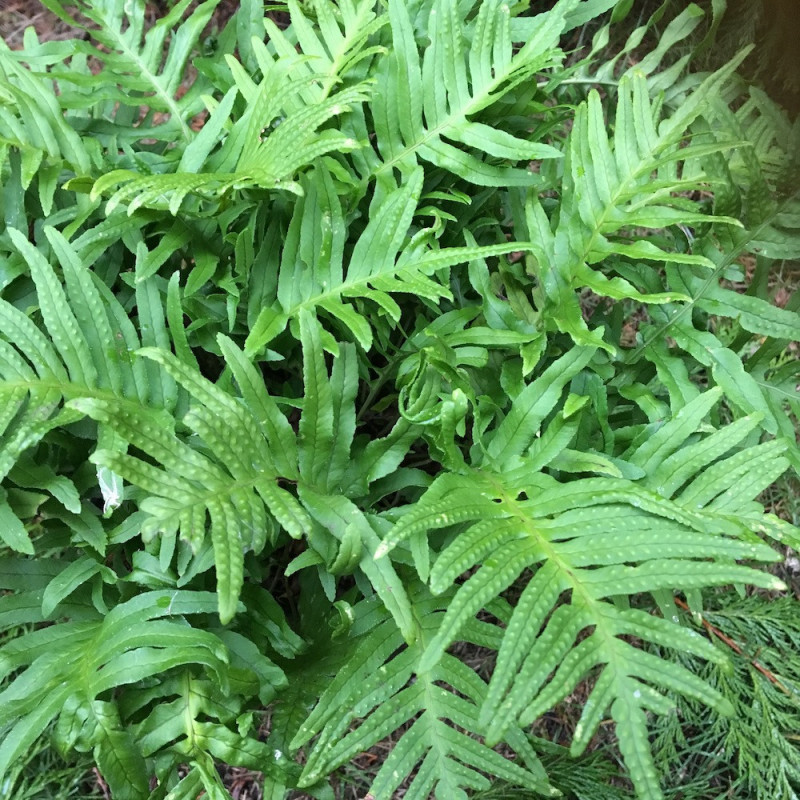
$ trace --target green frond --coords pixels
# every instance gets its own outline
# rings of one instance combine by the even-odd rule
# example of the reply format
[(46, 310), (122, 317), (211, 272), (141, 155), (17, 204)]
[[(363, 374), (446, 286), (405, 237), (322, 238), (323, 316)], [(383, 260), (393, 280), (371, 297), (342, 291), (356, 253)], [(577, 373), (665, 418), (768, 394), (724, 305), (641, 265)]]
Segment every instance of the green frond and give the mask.
[[(12, 103), (17, 115), (11, 114), (5, 109), (0, 110), (0, 134), (6, 147), (10, 145), (18, 150), (18, 180), (23, 191), (28, 189), (36, 174), (40, 175), (39, 192), (43, 207), (48, 213), (52, 207), (58, 174), (65, 167), (84, 177), (92, 171), (90, 156), (80, 137), (65, 118), (48, 82), (40, 79), (22, 64), (4, 43), (0, 49), (0, 91), (3, 97), (3, 104)], [(12, 166), (16, 159), (12, 157)]]
[(321, 164), (314, 172), (315, 183), (309, 185), (304, 198), (297, 203), (281, 261), (274, 304), (261, 310), (248, 335), (245, 346), (248, 353), (255, 354), (283, 331), (289, 322), (305, 311), (321, 311), (333, 318), (333, 323), (348, 329), (366, 351), (373, 343), (373, 333), (369, 321), (348, 302), (351, 298), (365, 297), (383, 309), (397, 307), (389, 293), (415, 294), (435, 300), (451, 296), (447, 285), (431, 278), (438, 271), (473, 259), (512, 252), (524, 245), (516, 242), (495, 245), (435, 249), (426, 247), (424, 232), (408, 241), (410, 228), (422, 186), (422, 170), (416, 170), (403, 185), (388, 193), (377, 208), (371, 206), (369, 222), (355, 244), (346, 267), (343, 262), (344, 221), (339, 198), (335, 194), (332, 176)]
[(522, 48), (514, 53), (510, 32), (510, 9), (498, 0), (481, 3), (473, 22), (464, 22), (465, 9), (453, 0), (436, 0), (430, 11), (430, 43), (420, 55), (408, 6), (400, 1), (388, 4), (393, 47), (382, 62), (371, 107), (381, 160), (371, 165), (371, 175), (383, 184), (395, 168), (410, 176), (418, 159), (482, 186), (537, 185), (537, 176), (525, 169), (496, 162), (557, 158), (562, 155), (550, 145), (531, 142), (470, 118), (477, 115), (540, 70), (558, 62), (558, 37), (564, 25), (564, 16), (571, 3), (562, 2), (536, 18), (536, 26)]
[[(336, 5), (327, 0), (314, 0), (309, 10), (315, 17), (313, 24), (299, 3), (290, 0), (287, 6), (293, 23), (290, 31), (284, 31), (269, 18), (265, 20), (270, 49), (274, 48), (275, 56), (284, 63), (296, 62), (298, 73), (320, 78), (318, 85), (310, 84), (304, 89), (303, 98), (306, 102), (319, 102), (329, 95), (336, 84), (362, 72), (363, 62), (386, 52), (382, 47), (370, 45), (370, 41), (388, 22), (387, 17), (376, 14), (374, 4), (368, 0)], [(253, 45), (256, 58), (261, 65), (273, 57), (257, 40)], [(309, 58), (305, 60), (298, 56), (297, 45)]]
[[(6, 410), (1, 421), (0, 469), (4, 475), (9, 473), (24, 452), (37, 444), (51, 431), (75, 421), (76, 412), (63, 406), (65, 399), (90, 397), (115, 404), (130, 414), (135, 409), (160, 421), (176, 404), (176, 384), (166, 374), (163, 381), (148, 382), (143, 365), (134, 361), (129, 346), (141, 343), (135, 331), (121, 330), (121, 318), (126, 316), (117, 299), (101, 290), (92, 274), (63, 236), (51, 227), (44, 231), (61, 264), (64, 285), (44, 257), (19, 231), (9, 229), (10, 238), (27, 262), (36, 291), (45, 333), (25, 314), (5, 300), (0, 300), (0, 315), (3, 321), (0, 343), (0, 373), (3, 379), (0, 389), (6, 398)], [(161, 300), (153, 287), (143, 287), (138, 309), (140, 317), (162, 342), (167, 342)], [(107, 505), (118, 505), (121, 488), (111, 492), (107, 487), (115, 484), (116, 476), (98, 474), (98, 482)], [(100, 429), (99, 440), (117, 446), (107, 429)]]
[(491, 784), (486, 775), (521, 786), (545, 798), (560, 795), (550, 786), (536, 756), (522, 735), (509, 735), (509, 742), (521, 756), (518, 762), (507, 760), (489, 748), (478, 739), (478, 705), (486, 687), (476, 673), (452, 656), (445, 656), (431, 673), (419, 674), (418, 665), (426, 637), (438, 627), (438, 606), (429, 602), (415, 607), (415, 615), (421, 628), (421, 642), (406, 646), (392, 622), (383, 622), (360, 641), (356, 650), (330, 684), (292, 742), (292, 748), (299, 748), (316, 737), (301, 777), (300, 786), (312, 786), (317, 779), (410, 722), (369, 788), (376, 800), (389, 799), (408, 776), (414, 776), (405, 791), (407, 797), (423, 800), (431, 795), (466, 798), (465, 789), (487, 789)]
[[(588, 268), (599, 263), (612, 269), (629, 260), (688, 265), (672, 271), (677, 275), (692, 266), (715, 268), (715, 263), (706, 256), (661, 248), (644, 238), (630, 236), (634, 229), (707, 224), (741, 226), (736, 218), (697, 212), (676, 200), (675, 193), (703, 185), (703, 172), (691, 173), (688, 167), (712, 153), (749, 145), (745, 140), (681, 146), (681, 141), (692, 124), (703, 112), (703, 102), (730, 78), (734, 63), (708, 78), (673, 115), (659, 122), (660, 110), (649, 98), (650, 87), (643, 73), (635, 73), (619, 82), (613, 136), (608, 133), (600, 97), (594, 90), (578, 108), (566, 147), (567, 163), (564, 179), (564, 202), (557, 226), (552, 224), (535, 194), (529, 193), (525, 209), (526, 237), (536, 242), (532, 250), (543, 303), (552, 308), (552, 324), (571, 335), (577, 344), (599, 344), (609, 350), (609, 345), (596, 340), (580, 317), (574, 290), (586, 285), (598, 294), (617, 299), (628, 298), (649, 303), (670, 303), (691, 298), (688, 287), (673, 284), (675, 292), (642, 294), (624, 277), (608, 278), (601, 270)], [(679, 179), (677, 166), (680, 161), (690, 179)]]
[[(335, 573), (341, 571), (351, 571), (358, 565), (393, 618), (398, 629), (407, 642), (415, 641), (417, 635), (417, 627), (406, 589), (390, 559), (378, 553), (381, 528), (377, 528), (378, 520), (365, 514), (351, 501), (340, 495), (325, 495), (315, 492), (312, 488), (301, 485), (299, 492), (300, 500), (309, 513), (340, 545), (335, 559), (328, 566)], [(313, 535), (310, 539), (312, 546), (316, 544)]]
[[(642, 797), (662, 797), (647, 737), (646, 712), (665, 713), (673, 704), (662, 692), (666, 689), (706, 703), (725, 714), (730, 705), (692, 673), (640, 651), (627, 637), (718, 661), (722, 656), (698, 634), (618, 601), (647, 591), (660, 598), (661, 593), (735, 583), (750, 583), (767, 588), (781, 588), (781, 581), (735, 561), (774, 561), (775, 551), (752, 536), (764, 510), (750, 507), (752, 499), (788, 467), (788, 461), (776, 457), (786, 446), (778, 441), (742, 450), (702, 471), (695, 484), (688, 469), (681, 476), (685, 488), (674, 501), (666, 500), (658, 469), (683, 449), (720, 397), (719, 389), (700, 395), (637, 449), (630, 461), (649, 474), (641, 484), (619, 479), (585, 478), (562, 483), (544, 479), (524, 464), (507, 476), (486, 467), (466, 475), (440, 475), (412, 510), (399, 518), (378, 550), (379, 556), (405, 541), (441, 529), (456, 531), (438, 556), (430, 573), (431, 590), (445, 593), (462, 573), (472, 573), (457, 590), (419, 660), (418, 675), (430, 676), (464, 627), (499, 594), (531, 571), (507, 626), (479, 721), (490, 743), (499, 741), (508, 727), (529, 724), (565, 697), (592, 672), (595, 686), (573, 737), (573, 753), (582, 752), (609, 709), (632, 780)], [(701, 453), (704, 442), (708, 459), (729, 452), (743, 436), (723, 429), (689, 446), (689, 453)], [(695, 457), (680, 461), (701, 471), (707, 461)], [(652, 480), (662, 497), (644, 488)]]
[[(97, 180), (92, 189), (92, 198), (99, 198), (114, 186), (123, 185), (112, 193), (107, 205), (107, 213), (111, 214), (120, 205), (126, 205), (129, 216), (140, 208), (166, 209), (176, 216), (189, 194), (221, 201), (232, 192), (250, 189), (285, 189), (299, 194), (303, 190), (293, 181), (298, 172), (326, 154), (332, 152), (348, 152), (358, 148), (359, 144), (351, 138), (329, 129), (320, 132), (319, 128), (332, 117), (348, 111), (351, 104), (365, 101), (366, 95), (363, 87), (353, 87), (341, 91), (331, 99), (288, 116), (269, 136), (264, 137), (264, 128), (273, 120), (263, 117), (260, 126), (253, 126), (252, 109), (259, 108), (259, 100), (251, 108), (251, 114), (235, 122), (227, 142), (237, 142), (240, 149), (238, 160), (231, 172), (201, 172), (179, 171), (173, 174), (142, 177), (128, 170), (116, 170)], [(222, 125), (220, 121), (217, 135), (222, 138)], [(271, 87), (264, 86), (262, 93)]]
[[(229, 340), (219, 338), (242, 394), (245, 405), (202, 377), (196, 370), (162, 349), (144, 348), (138, 354), (153, 361), (189, 393), (194, 403), (182, 421), (204, 444), (211, 456), (178, 437), (173, 427), (164, 426), (152, 415), (127, 413), (110, 402), (92, 398), (73, 399), (69, 406), (111, 428), (121, 441), (152, 457), (156, 464), (126, 453), (99, 449), (90, 459), (146, 493), (139, 503), (148, 516), (142, 528), (143, 536), (179, 537), (191, 544), (198, 560), (209, 528), (217, 578), (220, 620), (227, 623), (234, 617), (243, 582), (245, 552), (261, 552), (269, 537), (274, 544), (275, 521), (295, 538), (305, 537), (334, 574), (361, 568), (408, 638), (414, 639), (414, 626), (404, 588), (389, 559), (374, 557), (380, 541), (371, 521), (353, 502), (335, 493), (349, 469), (355, 422), (354, 402), (358, 381), (353, 345), (341, 345), (329, 378), (325, 364), (319, 323), (305, 311), (300, 318), (306, 395), (296, 440), (288, 422), (255, 377), (253, 367)], [(299, 478), (299, 499), (278, 483), (284, 478)], [(179, 569), (179, 577), (192, 567), (186, 562)], [(293, 450), (297, 460), (288, 461)]]
[(488, 457), (497, 463), (507, 463), (509, 459), (522, 454), (531, 444), (542, 422), (561, 398), (563, 387), (581, 370), (589, 363), (595, 351), (592, 347), (575, 347), (553, 363), (534, 381), (529, 384), (514, 401), (508, 414), (493, 433), (486, 451)]
[[(218, 681), (224, 682), (227, 657), (224, 645), (215, 635), (164, 618), (168, 616), (212, 612), (216, 605), (215, 595), (192, 592), (163, 592), (141, 595), (118, 606), (99, 622), (57, 624), (30, 634), (34, 647), (26, 648), (24, 639), (16, 639), (0, 649), (4, 674), (21, 669), (20, 674), (0, 693), (3, 703), (0, 726), (16, 720), (0, 747), (0, 775), (39, 736), (53, 719), (70, 708), (72, 693), (78, 693), (80, 701), (91, 703), (105, 691), (116, 686), (133, 683), (180, 664), (201, 664)], [(106, 706), (93, 707), (94, 715), (106, 713)], [(108, 734), (98, 719), (100, 738)], [(58, 650), (51, 649), (57, 641)]]
[[(169, 114), (168, 122), (159, 126), (158, 137), (166, 140), (175, 135), (188, 142), (194, 137), (189, 124), (190, 117), (202, 110), (196, 93), (191, 93), (181, 101), (176, 100), (176, 93), (191, 55), (219, 0), (207, 0), (194, 8), (186, 20), (182, 19), (192, 0), (181, 0), (154, 24), (145, 30), (145, 3), (141, 0), (122, 6), (112, 0), (100, 2), (80, 2), (77, 6), (78, 15), (73, 17), (71, 8), (56, 0), (45, 0), (46, 7), (74, 27), (85, 29), (96, 43), (80, 42), (79, 51), (97, 59), (103, 65), (104, 73), (115, 77), (102, 82), (105, 100), (139, 108), (142, 97), (146, 98), (149, 118), (155, 111)], [(117, 76), (124, 76), (125, 90), (119, 90)], [(165, 58), (163, 47), (170, 36), (170, 47)]]
[[(233, 400), (165, 351), (143, 350), (142, 354), (153, 358), (203, 405), (194, 407), (184, 418), (184, 422), (220, 459), (211, 459), (183, 442), (171, 431), (144, 415), (126, 414), (110, 402), (89, 398), (73, 400), (71, 406), (107, 425), (124, 441), (155, 458), (160, 467), (121, 452), (99, 451), (92, 456), (93, 462), (120, 475), (129, 482), (146, 490), (149, 495), (140, 502), (149, 517), (143, 528), (144, 536), (178, 534), (197, 550), (204, 541), (208, 517), (217, 575), (220, 619), (227, 623), (235, 613), (243, 578), (244, 551), (261, 551), (267, 542), (271, 515), (294, 531), (304, 515), (291, 495), (275, 483), (278, 476), (269, 457), (265, 440), (253, 417)], [(230, 418), (223, 425), (222, 408)]]

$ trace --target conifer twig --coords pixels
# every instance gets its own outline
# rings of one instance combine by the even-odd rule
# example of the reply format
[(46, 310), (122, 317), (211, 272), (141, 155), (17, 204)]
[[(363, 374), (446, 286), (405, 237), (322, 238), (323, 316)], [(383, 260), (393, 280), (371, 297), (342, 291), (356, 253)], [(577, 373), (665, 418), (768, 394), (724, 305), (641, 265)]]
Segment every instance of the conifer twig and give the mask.
[[(710, 635), (717, 637), (731, 649), (739, 655), (749, 660), (753, 667), (757, 670), (774, 685), (788, 695), (792, 694), (790, 692), (773, 673), (754, 658), (747, 655), (738, 643), (704, 618), (701, 617), (701, 623)], [(674, 600), (679, 607), (686, 611), (690, 611), (688, 605), (679, 598), (675, 597)]]

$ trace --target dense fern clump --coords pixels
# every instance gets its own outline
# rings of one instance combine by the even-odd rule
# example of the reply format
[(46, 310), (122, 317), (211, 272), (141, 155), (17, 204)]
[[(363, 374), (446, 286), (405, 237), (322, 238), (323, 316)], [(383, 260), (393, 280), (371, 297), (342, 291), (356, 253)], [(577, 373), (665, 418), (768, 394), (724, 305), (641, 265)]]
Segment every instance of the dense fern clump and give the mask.
[[(800, 542), (799, 530), (762, 506), (758, 495), (800, 461), (794, 430), (798, 365), (787, 345), (800, 337), (797, 294), (781, 308), (770, 299), (772, 265), (800, 257), (800, 200), (794, 192), (800, 132), (761, 91), (745, 89), (735, 74), (744, 53), (711, 74), (692, 73), (683, 46), (704, 16), (694, 4), (670, 21), (654, 14), (610, 60), (604, 48), (628, 1), (561, 0), (545, 11), (499, 0), (289, 0), (278, 24), (263, 3), (247, 0), (221, 31), (207, 32), (217, 0), (180, 0), (148, 28), (143, 0), (44, 3), (81, 32), (71, 41), (42, 43), (29, 30), (22, 52), (0, 49), (0, 148), (3, 212), (0, 240), (0, 627), (0, 795), (9, 797), (43, 736), (63, 752), (90, 753), (116, 800), (225, 799), (219, 764), (262, 772), (264, 797), (277, 800), (296, 790), (330, 800), (341, 769), (386, 738), (394, 745), (369, 784), (369, 797), (456, 800), (504, 786), (533, 796), (618, 797), (604, 767), (565, 775), (563, 749), (532, 735), (530, 727), (576, 690), (587, 696), (570, 737), (573, 758), (610, 730), (637, 798), (659, 800), (676, 782), (661, 770), (692, 750), (720, 748), (740, 762), (740, 791), (792, 798), (800, 762), (784, 727), (798, 669), (764, 662), (751, 690), (764, 698), (760, 717), (730, 685), (754, 666), (717, 641), (715, 629), (786, 650), (799, 634), (751, 611), (754, 599), (720, 607), (717, 587), (785, 589), (767, 566)], [(782, 749), (762, 767), (752, 736), (773, 735)], [(624, 59), (652, 30), (660, 43), (633, 65)], [(485, 671), (461, 657), (465, 643), (493, 654)]]

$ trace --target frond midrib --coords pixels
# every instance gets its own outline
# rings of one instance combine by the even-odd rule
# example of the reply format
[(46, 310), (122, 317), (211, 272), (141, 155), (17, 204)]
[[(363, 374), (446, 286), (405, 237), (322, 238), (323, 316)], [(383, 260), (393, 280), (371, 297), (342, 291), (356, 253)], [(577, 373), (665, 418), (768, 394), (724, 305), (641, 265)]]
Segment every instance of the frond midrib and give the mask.
[(183, 139), (191, 142), (190, 128), (183, 119), (180, 108), (175, 100), (164, 89), (158, 80), (158, 76), (153, 73), (135, 50), (129, 47), (123, 36), (119, 35), (116, 27), (107, 23), (104, 26), (106, 33), (110, 33), (113, 40), (121, 52), (125, 54), (141, 72), (142, 76), (148, 81), (169, 110), (171, 117), (178, 121)]

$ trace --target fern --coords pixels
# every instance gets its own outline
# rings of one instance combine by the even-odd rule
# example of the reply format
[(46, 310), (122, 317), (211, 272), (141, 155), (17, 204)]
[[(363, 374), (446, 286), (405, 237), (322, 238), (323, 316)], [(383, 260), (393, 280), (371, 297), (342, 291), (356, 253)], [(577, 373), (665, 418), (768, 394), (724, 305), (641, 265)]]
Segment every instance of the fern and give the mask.
[[(438, 557), (430, 574), (431, 590), (441, 594), (465, 571), (480, 566), (450, 602), (440, 628), (427, 647), (418, 669), (424, 674), (436, 665), (465, 622), (515, 581), (526, 568), (534, 575), (520, 596), (499, 650), (498, 661), (483, 705), (482, 726), (490, 742), (497, 742), (511, 722), (527, 725), (573, 691), (579, 680), (596, 667), (602, 667), (574, 735), (572, 750), (577, 756), (585, 748), (609, 706), (634, 784), (642, 796), (660, 796), (655, 769), (641, 736), (646, 727), (645, 711), (664, 712), (671, 705), (649, 685), (653, 683), (707, 702), (720, 711), (731, 710), (693, 675), (674, 666), (667, 672), (621, 637), (626, 635), (715, 659), (719, 656), (695, 635), (620, 602), (621, 597), (645, 591), (655, 593), (674, 586), (678, 575), (684, 589), (746, 581), (777, 589), (782, 583), (766, 574), (748, 576), (730, 561), (743, 558), (773, 560), (773, 550), (751, 540), (746, 523), (725, 512), (725, 489), (738, 486), (734, 509), (747, 505), (730, 465), (720, 462), (719, 478), (680, 476), (690, 484), (674, 502), (647, 488), (647, 474), (639, 485), (623, 479), (589, 478), (561, 484), (537, 475), (523, 459), (512, 473), (479, 472), (459, 477), (446, 474), (436, 480), (414, 509), (401, 519), (383, 543), (380, 553), (412, 536), (471, 522)], [(630, 455), (630, 463), (641, 468), (656, 457), (655, 441), (661, 444), (659, 455), (681, 446), (678, 432), (686, 423), (677, 418)], [(500, 452), (509, 460), (519, 448), (513, 438)], [(707, 534), (714, 530), (744, 537), (744, 541)], [(513, 427), (527, 443), (532, 437), (520, 423)], [(579, 633), (593, 627), (592, 634), (575, 645)], [(571, 601), (558, 604), (563, 592), (570, 592)], [(693, 405), (708, 408), (708, 402), (701, 396)], [(495, 435), (500, 437), (514, 407)], [(755, 451), (741, 454), (752, 464)], [(782, 473), (787, 462), (775, 465)], [(428, 569), (417, 563), (420, 575)]]
[(208, 613), (217, 604), (214, 595), (162, 592), (141, 595), (126, 603), (120, 603), (100, 621), (73, 621), (47, 627), (8, 642), (1, 650), (4, 675), (22, 667), (26, 668), (2, 694), (4, 706), (3, 724), (16, 719), (0, 748), (0, 760), (3, 770), (36, 740), (54, 717), (59, 715), (60, 735), (67, 746), (73, 746), (80, 740), (94, 748), (94, 755), (117, 795), (133, 797), (146, 793), (149, 781), (143, 756), (130, 731), (122, 728), (115, 704), (96, 698), (113, 687), (135, 683), (179, 664), (202, 664), (223, 688), (227, 680), (225, 645), (213, 634), (160, 618), (173, 614)]
[[(291, 746), (300, 747), (319, 733), (300, 780), (300, 786), (311, 784), (358, 753), (365, 745), (384, 737), (406, 722), (413, 721), (382, 766), (370, 789), (374, 797), (391, 797), (404, 778), (414, 771), (406, 796), (425, 799), (433, 792), (454, 797), (467, 797), (462, 787), (485, 789), (491, 785), (483, 773), (524, 786), (545, 796), (558, 796), (558, 792), (549, 785), (536, 753), (519, 730), (508, 741), (519, 753), (525, 765), (513, 763), (450, 724), (471, 732), (479, 730), (478, 705), (486, 689), (476, 674), (453, 656), (445, 656), (435, 669), (421, 673), (419, 666), (425, 648), (421, 645), (438, 629), (441, 603), (431, 599), (414, 605), (420, 631), (420, 641), (394, 656), (403, 643), (395, 624), (384, 621), (361, 640), (346, 666), (328, 686), (315, 709), (296, 734)], [(465, 638), (482, 644), (498, 637), (492, 626), (475, 622)], [(347, 730), (357, 718), (364, 718), (354, 730)]]
[[(62, 405), (62, 401), (76, 396), (104, 398), (126, 408), (150, 409), (155, 418), (174, 407), (177, 399), (176, 386), (168, 376), (148, 376), (142, 365), (132, 362), (131, 351), (140, 345), (141, 339), (119, 303), (96, 285), (89, 271), (61, 235), (53, 229), (46, 230), (50, 242), (60, 257), (67, 291), (45, 259), (18, 231), (10, 229), (10, 238), (27, 261), (39, 298), (41, 313), (49, 338), (23, 313), (6, 301), (0, 300), (0, 312), (3, 318), (2, 365), (3, 381), (0, 387), (7, 398), (3, 420), (2, 472), (7, 475), (19, 456), (53, 429), (68, 424), (77, 418), (73, 412)], [(168, 337), (160, 297), (153, 286), (143, 286), (137, 295), (139, 319), (145, 321), (153, 341), (166, 341)], [(30, 543), (12, 522), (6, 543), (15, 549), (33, 553)], [(118, 444), (109, 431), (100, 429), (98, 439), (112, 445)], [(112, 498), (109, 489), (103, 489), (106, 504), (119, 505), (119, 497)], [(117, 484), (115, 475), (99, 476), (105, 486)], [(71, 482), (65, 478), (60, 482), (72, 496), (77, 494)], [(67, 509), (72, 512), (81, 510), (73, 501)], [(103, 553), (106, 543), (102, 541), (94, 545)]]
[[(430, 45), (419, 58), (409, 11), (402, 3), (388, 6), (393, 45), (379, 72), (372, 112), (381, 161), (372, 165), (371, 172), (379, 182), (395, 168), (407, 175), (419, 158), (480, 186), (535, 185), (537, 180), (530, 172), (516, 168), (502, 167), (456, 146), (451, 141), (475, 150), (482, 155), (517, 162), (525, 160), (560, 157), (560, 153), (548, 145), (530, 142), (469, 117), (476, 116), (537, 72), (552, 65), (557, 55), (558, 36), (564, 25), (564, 13), (573, 4), (562, 2), (536, 20), (535, 32), (515, 54), (512, 49), (509, 8), (499, 2), (482, 3), (472, 24), (465, 27), (461, 9), (453, 0), (430, 3)], [(471, 41), (468, 51), (464, 41)]]
[[(353, 334), (366, 351), (372, 346), (372, 333), (368, 320), (342, 301), (349, 297), (367, 298), (386, 312), (394, 322), (400, 322), (400, 307), (391, 299), (390, 292), (409, 293), (435, 300), (450, 296), (449, 288), (428, 277), (434, 272), (479, 257), (504, 254), (521, 247), (517, 242), (499, 245), (438, 249), (425, 247), (428, 232), (423, 231), (401, 251), (422, 187), (422, 173), (418, 170), (404, 186), (394, 189), (377, 209), (354, 247), (345, 274), (342, 262), (344, 220), (329, 175), (323, 178), (328, 199), (316, 194), (298, 204), (288, 234), (276, 288), (276, 304), (262, 309), (247, 338), (246, 346), (249, 351), (256, 352), (283, 331), (288, 321), (306, 308), (324, 311)], [(317, 245), (309, 237), (321, 228), (326, 239)], [(302, 231), (306, 237), (301, 239), (295, 231)]]
[[(78, 52), (98, 58), (113, 79), (101, 80), (96, 83), (103, 87), (103, 100), (137, 109), (146, 105), (145, 127), (152, 122), (152, 115), (159, 112), (170, 115), (158, 136), (166, 138), (177, 134), (188, 142), (193, 137), (187, 119), (199, 112), (198, 97), (199, 84), (181, 103), (175, 97), (194, 47), (217, 4), (217, 0), (210, 0), (199, 5), (185, 21), (181, 19), (191, 4), (191, 0), (182, 0), (174, 5), (168, 13), (145, 31), (145, 4), (138, 1), (123, 7), (112, 1), (100, 3), (79, 3), (77, 11), (85, 20), (71, 14), (59, 0), (47, 0), (44, 5), (68, 23), (91, 31), (98, 45), (80, 46)], [(124, 76), (125, 92), (117, 89), (117, 78)], [(69, 80), (76, 82), (77, 74), (70, 73)], [(164, 47), (168, 44), (168, 52), (164, 58)]]
[[(140, 2), (45, 4), (87, 38), (46, 44), (29, 34), (22, 52), (0, 51), (0, 176), (3, 186), (0, 282), (0, 586), (0, 786), (20, 787), (28, 752), (47, 736), (62, 753), (90, 753), (116, 799), (226, 798), (220, 765), (258, 771), (271, 800), (299, 791), (326, 800), (355, 759), (389, 738), (392, 750), (365, 783), (370, 797), (463, 798), (519, 789), (540, 796), (612, 797), (604, 756), (621, 761), (638, 798), (658, 800), (674, 789), (665, 773), (687, 743), (739, 753), (742, 774), (724, 777), (738, 792), (793, 791), (797, 761), (787, 738), (757, 776), (757, 737), (789, 725), (791, 706), (761, 682), (744, 680), (746, 665), (702, 634), (711, 630), (775, 646), (775, 625), (724, 616), (732, 586), (785, 591), (767, 566), (800, 541), (797, 528), (762, 506), (760, 495), (799, 461), (795, 432), (797, 363), (789, 343), (799, 338), (796, 294), (779, 309), (771, 295), (773, 262), (797, 256), (797, 200), (791, 185), (797, 130), (758, 89), (743, 94), (735, 76), (741, 55), (713, 74), (691, 74), (685, 42), (703, 23), (694, 4), (668, 20), (658, 11), (611, 56), (605, 46), (630, 4), (608, 0), (562, 0), (538, 15), (494, 0), (290, 1), (280, 24), (253, 1), (205, 40), (216, 3), (182, 0), (150, 26)], [(567, 736), (576, 773), (564, 776), (565, 749), (539, 738), (543, 717), (578, 691), (588, 697)], [(660, 42), (631, 68), (621, 62), (657, 29)], [(611, 721), (616, 739), (596, 756), (597, 731)], [(693, 761), (692, 787), (718, 767)], [(675, 706), (705, 732), (678, 728)], [(739, 258), (754, 255), (753, 280), (747, 283)], [(763, 698), (765, 716), (748, 714), (749, 697)], [(590, 34), (593, 42), (580, 59), (569, 53)]]

